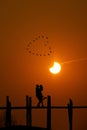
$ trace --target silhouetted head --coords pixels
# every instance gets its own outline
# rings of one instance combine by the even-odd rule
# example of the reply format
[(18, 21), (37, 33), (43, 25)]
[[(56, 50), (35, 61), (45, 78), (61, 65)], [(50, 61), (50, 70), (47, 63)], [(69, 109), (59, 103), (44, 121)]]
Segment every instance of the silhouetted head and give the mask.
[(40, 89), (42, 92), (43, 88), (43, 87), (40, 83)]
[(36, 88), (39, 88), (39, 86), (40, 85), (36, 84)]

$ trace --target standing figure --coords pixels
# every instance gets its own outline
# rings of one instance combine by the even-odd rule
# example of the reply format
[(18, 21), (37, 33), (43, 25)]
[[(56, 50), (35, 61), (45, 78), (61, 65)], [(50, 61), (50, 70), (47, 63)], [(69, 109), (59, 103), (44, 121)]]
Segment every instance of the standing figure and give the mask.
[(45, 97), (44, 97), (42, 93), (43, 89), (43, 86), (41, 85), (36, 84), (36, 96), (39, 101), (37, 105), (39, 108), (41, 103), (42, 106), (45, 106), (43, 104), (43, 100), (47, 98)]

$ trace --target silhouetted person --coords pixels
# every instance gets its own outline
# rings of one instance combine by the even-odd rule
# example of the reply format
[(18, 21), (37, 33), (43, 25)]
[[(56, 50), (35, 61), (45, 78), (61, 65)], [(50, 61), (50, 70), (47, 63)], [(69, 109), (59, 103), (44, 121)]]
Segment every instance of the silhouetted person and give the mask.
[(43, 100), (47, 98), (45, 97), (44, 97), (42, 93), (43, 89), (43, 86), (42, 85), (38, 85), (37, 83), (36, 88), (36, 96), (39, 101), (37, 105), (39, 108), (41, 103), (42, 106), (45, 106), (43, 104)]

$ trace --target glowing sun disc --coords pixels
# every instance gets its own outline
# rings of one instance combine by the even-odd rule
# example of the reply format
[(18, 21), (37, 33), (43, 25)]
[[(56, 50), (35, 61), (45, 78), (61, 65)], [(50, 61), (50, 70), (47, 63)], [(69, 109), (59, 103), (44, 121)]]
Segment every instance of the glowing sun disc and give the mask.
[(50, 68), (49, 67), (49, 71), (53, 74), (56, 74), (60, 72), (61, 70), (61, 66), (58, 62), (54, 62), (53, 66)]

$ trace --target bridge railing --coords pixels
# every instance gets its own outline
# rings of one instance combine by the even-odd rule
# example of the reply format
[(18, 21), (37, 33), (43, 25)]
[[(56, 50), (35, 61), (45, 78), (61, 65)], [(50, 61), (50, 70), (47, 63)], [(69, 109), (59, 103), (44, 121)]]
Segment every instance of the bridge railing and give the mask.
[(14, 107), (16, 106), (11, 106), (11, 103), (9, 99), (9, 96), (7, 96), (6, 99), (6, 107), (0, 107), (1, 110), (6, 110), (5, 122), (5, 126), (7, 127), (11, 127), (12, 125), (12, 117), (11, 110), (14, 109), (25, 109), (26, 111), (26, 126), (28, 126), (32, 127), (32, 109), (46, 109), (47, 112), (46, 125), (47, 130), (51, 130), (51, 110), (54, 109), (66, 109), (68, 110), (69, 126), (69, 130), (72, 130), (72, 125), (73, 113), (73, 109), (86, 109), (87, 107), (87, 106), (73, 106), (73, 102), (72, 99), (69, 99), (69, 101), (67, 105), (68, 106), (51, 106), (51, 96), (47, 96), (47, 106), (42, 107), (32, 106), (32, 97), (26, 96), (26, 106), (18, 106)]

